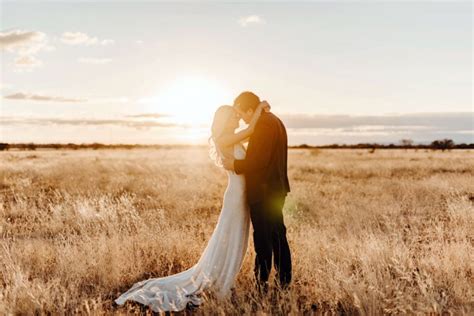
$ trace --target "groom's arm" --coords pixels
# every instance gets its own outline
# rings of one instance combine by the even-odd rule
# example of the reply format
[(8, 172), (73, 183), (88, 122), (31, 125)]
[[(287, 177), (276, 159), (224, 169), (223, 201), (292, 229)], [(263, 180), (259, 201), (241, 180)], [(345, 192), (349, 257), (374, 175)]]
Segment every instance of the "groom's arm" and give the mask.
[(269, 122), (265, 122), (255, 129), (255, 131), (251, 138), (245, 159), (241, 160), (234, 160), (234, 169), (237, 174), (247, 173), (265, 168), (270, 162), (273, 145), (276, 138), (274, 126)]

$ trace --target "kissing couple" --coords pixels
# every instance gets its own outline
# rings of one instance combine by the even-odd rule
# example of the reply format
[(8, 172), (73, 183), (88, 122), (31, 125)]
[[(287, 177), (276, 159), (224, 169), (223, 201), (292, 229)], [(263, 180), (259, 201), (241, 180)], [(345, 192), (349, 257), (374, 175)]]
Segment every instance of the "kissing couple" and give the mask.
[[(116, 299), (114, 303), (121, 305), (130, 300), (149, 306), (154, 312), (180, 311), (189, 306), (201, 305), (203, 300), (200, 294), (206, 290), (213, 291), (219, 299), (225, 298), (231, 291), (247, 250), (249, 234), (250, 220), (253, 227), (253, 239), (256, 256), (254, 269), (258, 292), (267, 293), (269, 275), (273, 264), (277, 272), (276, 286), (286, 290), (291, 282), (292, 264), (290, 250), (288, 245), (282, 211), (286, 196), (290, 190), (287, 172), (287, 133), (284, 125), (278, 117), (271, 112), (269, 104), (265, 101), (261, 102), (258, 96), (247, 91), (240, 94), (235, 100), (233, 106), (223, 105), (216, 110), (211, 130), (211, 157), (217, 165), (227, 171), (228, 181), (219, 218), (211, 237), (198, 262), (188, 270), (169, 276), (158, 278), (153, 278), (135, 283), (131, 288)], [(249, 125), (245, 129), (236, 132), (241, 118)], [(247, 150), (242, 144), (248, 140)]]

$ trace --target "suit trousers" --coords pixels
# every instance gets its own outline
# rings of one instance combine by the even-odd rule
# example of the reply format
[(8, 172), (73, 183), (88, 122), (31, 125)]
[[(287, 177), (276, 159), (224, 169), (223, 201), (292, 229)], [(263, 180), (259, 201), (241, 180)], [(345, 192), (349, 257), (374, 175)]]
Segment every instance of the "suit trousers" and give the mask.
[(260, 289), (263, 284), (266, 288), (272, 265), (272, 257), (273, 263), (277, 272), (277, 278), (280, 282), (280, 286), (284, 288), (288, 286), (291, 280), (292, 267), (291, 260), (291, 255), (286, 235), (286, 228), (284, 224), (283, 216), (282, 212), (286, 196), (281, 194), (267, 196), (261, 201), (250, 204), (250, 212), (253, 229), (253, 237), (256, 256), (254, 273)]

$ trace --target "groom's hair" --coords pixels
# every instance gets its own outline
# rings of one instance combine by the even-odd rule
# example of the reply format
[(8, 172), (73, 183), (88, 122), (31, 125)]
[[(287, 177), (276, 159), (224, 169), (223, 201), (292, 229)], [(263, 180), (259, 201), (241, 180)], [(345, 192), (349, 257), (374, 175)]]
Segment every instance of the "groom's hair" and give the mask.
[(260, 100), (258, 96), (253, 93), (249, 91), (243, 91), (234, 101), (234, 106), (235, 106), (239, 109), (245, 112), (249, 109), (256, 110), (256, 109), (260, 103)]

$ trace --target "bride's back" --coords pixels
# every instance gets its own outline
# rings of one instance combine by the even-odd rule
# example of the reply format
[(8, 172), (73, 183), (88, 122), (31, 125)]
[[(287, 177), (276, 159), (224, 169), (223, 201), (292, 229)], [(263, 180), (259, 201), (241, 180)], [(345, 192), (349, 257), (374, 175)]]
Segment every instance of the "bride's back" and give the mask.
[[(228, 198), (234, 200), (230, 203), (235, 203), (235, 199), (245, 199), (245, 176), (237, 174), (233, 171), (226, 170), (228, 177), (228, 183), (226, 191), (224, 197), (224, 203), (226, 203)], [(234, 147), (234, 152), (233, 159), (245, 159), (246, 151), (242, 144), (235, 144)]]

